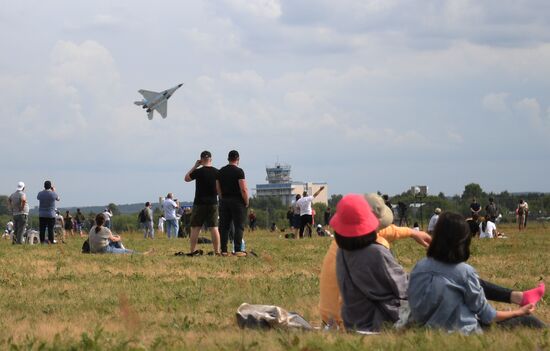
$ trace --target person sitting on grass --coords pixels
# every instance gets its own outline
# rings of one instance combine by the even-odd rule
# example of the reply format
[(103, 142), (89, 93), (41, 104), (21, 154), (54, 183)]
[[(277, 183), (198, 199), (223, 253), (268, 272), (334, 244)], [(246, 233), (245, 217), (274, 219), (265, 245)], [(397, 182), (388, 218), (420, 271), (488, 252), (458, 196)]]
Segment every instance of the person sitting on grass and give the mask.
[(385, 324), (392, 324), (398, 321), (403, 308), (406, 304), (408, 280), (406, 273), (387, 247), (377, 243), (377, 231), (379, 223), (370, 206), (362, 195), (350, 194), (343, 197), (337, 206), (337, 210), (330, 223), (335, 232), (335, 240), (339, 248), (336, 260), (336, 267), (339, 289), (343, 302), (341, 314), (346, 330), (352, 330), (364, 332), (380, 332)]
[(121, 237), (118, 235), (113, 235), (110, 229), (104, 226), (105, 220), (105, 216), (101, 213), (95, 216), (95, 225), (91, 229), (89, 233), (89, 239), (90, 253), (102, 253), (125, 254), (132, 254), (138, 252), (124, 248), (121, 242)]
[[(342, 328), (344, 325), (341, 315), (342, 300), (337, 282), (336, 265), (336, 258), (338, 247), (335, 240), (333, 241), (323, 261), (320, 276), (320, 293), (319, 310), (324, 324), (328, 327)], [(380, 223), (378, 227), (377, 243), (389, 249), (390, 243), (395, 240), (410, 237), (417, 241), (421, 246), (428, 247), (431, 241), (431, 236), (424, 232), (405, 227), (398, 227), (393, 224), (393, 216), (392, 212), (388, 210), (382, 198), (376, 194), (367, 194), (365, 196), (374, 214), (378, 219)], [(504, 288), (483, 280), (479, 280), (488, 299), (495, 301), (522, 305), (538, 301), (544, 293), (544, 284), (538, 287), (527, 291), (514, 291)]]
[(491, 217), (492, 216), (487, 215), (484, 219), (479, 225), (479, 230), (480, 236), (479, 234), (480, 239), (488, 238), (490, 239), (497, 238), (506, 238), (503, 234), (498, 232), (497, 229), (495, 222), (495, 218)]
[(427, 257), (418, 262), (411, 273), (408, 291), (408, 295), (412, 320), (422, 326), (446, 330), (450, 332), (457, 331), (464, 334), (479, 333), (485, 328), (494, 322), (503, 327), (522, 327), (541, 328), (546, 327), (543, 323), (531, 314), (535, 309), (534, 303), (538, 302), (545, 292), (543, 282), (537, 288), (522, 293), (521, 307), (511, 311), (497, 311), (488, 303), (487, 299), (498, 297), (506, 299), (511, 297), (512, 293), (509, 289), (494, 289), (490, 294), (486, 291), (474, 268), (466, 263), (470, 255), (471, 234), (467, 224), (462, 216), (454, 213), (446, 212), (441, 215), (434, 229), (434, 236), (427, 252)]
[[(339, 289), (336, 271), (336, 259), (338, 248), (336, 241), (332, 241), (323, 261), (320, 276), (320, 292), (319, 309), (323, 323), (330, 327), (343, 327), (343, 323), (341, 315), (342, 300)], [(422, 246), (427, 248), (432, 238), (425, 232), (406, 227), (400, 227), (393, 224), (394, 217), (392, 212), (378, 194), (373, 193), (364, 195), (374, 214), (378, 219), (380, 223), (378, 227), (377, 243), (389, 249), (392, 242), (399, 239), (408, 238), (412, 238)]]

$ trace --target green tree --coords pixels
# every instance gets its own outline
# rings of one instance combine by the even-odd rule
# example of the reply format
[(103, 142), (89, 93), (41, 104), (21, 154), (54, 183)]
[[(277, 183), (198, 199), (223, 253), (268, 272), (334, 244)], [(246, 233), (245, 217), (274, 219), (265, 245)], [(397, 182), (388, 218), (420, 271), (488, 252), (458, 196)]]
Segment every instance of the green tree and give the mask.
[(8, 196), (2, 195), (0, 197), (0, 215), (9, 215), (10, 213), (8, 207)]
[(113, 214), (114, 215), (120, 215), (120, 212), (117, 205), (113, 203), (109, 203), (107, 206), (108, 210), (109, 208)]
[(325, 225), (324, 224), (324, 213), (328, 206), (325, 204), (320, 202), (318, 203), (314, 203), (312, 206), (315, 211), (315, 216), (314, 220), (316, 225), (319, 224)]
[(329, 206), (332, 210), (334, 212), (339, 201), (342, 199), (343, 195), (339, 194), (333, 194), (328, 201), (328, 208)]
[(476, 183), (470, 183), (465, 186), (461, 199), (466, 201), (471, 200), (475, 196), (478, 200), (486, 195), (483, 191), (480, 185)]

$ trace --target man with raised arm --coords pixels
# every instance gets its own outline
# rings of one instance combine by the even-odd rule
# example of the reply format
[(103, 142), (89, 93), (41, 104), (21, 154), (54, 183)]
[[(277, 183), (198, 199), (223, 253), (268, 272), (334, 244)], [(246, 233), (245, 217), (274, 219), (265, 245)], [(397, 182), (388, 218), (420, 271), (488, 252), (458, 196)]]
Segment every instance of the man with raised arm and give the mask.
[(195, 180), (195, 195), (191, 217), (190, 253), (187, 255), (192, 256), (200, 255), (202, 252), (196, 249), (197, 242), (201, 227), (204, 225), (210, 230), (211, 234), (214, 254), (220, 255), (220, 235), (218, 229), (218, 205), (216, 181), (218, 170), (212, 166), (212, 154), (208, 151), (203, 151), (200, 155), (200, 159), (196, 161), (194, 165), (185, 176), (185, 181), (188, 182)]
[(300, 224), (299, 237), (303, 238), (304, 229), (307, 227), (309, 232), (309, 236), (311, 237), (313, 221), (312, 210), (312, 203), (315, 197), (317, 197), (322, 190), (324, 190), (324, 186), (321, 186), (318, 191), (313, 194), (312, 196), (308, 196), (307, 191), (304, 191), (302, 196), (296, 203), (300, 210)]

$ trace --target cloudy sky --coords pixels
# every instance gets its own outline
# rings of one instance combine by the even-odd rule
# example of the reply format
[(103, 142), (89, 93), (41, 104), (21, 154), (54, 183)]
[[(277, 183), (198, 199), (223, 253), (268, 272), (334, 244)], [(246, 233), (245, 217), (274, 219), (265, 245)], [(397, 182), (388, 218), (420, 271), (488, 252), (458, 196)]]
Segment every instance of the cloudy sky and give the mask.
[[(184, 183), (183, 176), (203, 149), (212, 151), (215, 165), (224, 166), (228, 150), (238, 149), (251, 188), (265, 180), (265, 166), (277, 161), (292, 164), (294, 180), (328, 181), (330, 194), (339, 193), (380, 191), (395, 195), (416, 184), (428, 184), (430, 193), (460, 194), (466, 183), (477, 182), (487, 191), (550, 191), (550, 2), (545, 0), (519, 1), (285, 0), (149, 1), (10, 1), (0, 0), (0, 38), (4, 49), (0, 59), (0, 118), (2, 122), (0, 193), (11, 194), (18, 180), (25, 180), (33, 204), (45, 178), (54, 181), (64, 206), (143, 202), (173, 190), (179, 199), (192, 200), (195, 185)], [(168, 119), (147, 120), (145, 113), (131, 102), (140, 98), (137, 89), (162, 90), (182, 82), (186, 83), (168, 103)]]

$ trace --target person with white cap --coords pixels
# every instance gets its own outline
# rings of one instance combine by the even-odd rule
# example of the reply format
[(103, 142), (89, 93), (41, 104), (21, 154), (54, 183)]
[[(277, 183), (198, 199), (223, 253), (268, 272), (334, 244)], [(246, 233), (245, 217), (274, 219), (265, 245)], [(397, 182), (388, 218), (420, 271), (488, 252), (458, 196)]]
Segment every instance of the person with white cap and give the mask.
[(25, 184), (21, 180), (17, 185), (17, 190), (9, 196), (8, 203), (13, 215), (14, 230), (13, 243), (16, 244), (23, 244), (23, 235), (25, 231), (27, 223), (29, 211), (29, 206), (27, 201), (26, 194), (23, 192), (25, 188)]
[(441, 214), (442, 210), (439, 208), (435, 208), (433, 216), (430, 219), (427, 230), (428, 234), (432, 235), (436, 224), (440, 214)]

